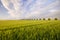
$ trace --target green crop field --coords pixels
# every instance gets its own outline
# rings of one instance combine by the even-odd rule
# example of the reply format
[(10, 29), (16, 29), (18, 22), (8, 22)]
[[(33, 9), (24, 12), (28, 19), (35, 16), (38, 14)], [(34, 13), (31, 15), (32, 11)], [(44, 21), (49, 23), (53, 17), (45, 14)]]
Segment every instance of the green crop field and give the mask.
[(0, 40), (60, 40), (60, 20), (0, 20)]

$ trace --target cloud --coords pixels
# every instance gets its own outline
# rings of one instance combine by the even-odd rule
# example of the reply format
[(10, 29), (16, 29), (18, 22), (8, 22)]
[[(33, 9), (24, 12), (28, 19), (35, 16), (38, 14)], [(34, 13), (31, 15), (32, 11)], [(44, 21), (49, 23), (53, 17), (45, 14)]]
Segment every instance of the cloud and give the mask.
[[(30, 15), (27, 16), (27, 18), (49, 18), (50, 17), (52, 18), (52, 15), (53, 17), (58, 17), (58, 15), (56, 15), (58, 13), (59, 14), (60, 12), (57, 12), (60, 11), (60, 10), (55, 9), (56, 6), (58, 6), (60, 2), (59, 1), (55, 1), (55, 2), (51, 3), (48, 5), (42, 8), (38, 8), (43, 5), (42, 4), (40, 4), (37, 6), (37, 4), (34, 5), (37, 6), (37, 7), (34, 8), (34, 11), (31, 12)], [(57, 11), (56, 13), (53, 12)], [(32, 8), (33, 9), (33, 8)], [(55, 15), (55, 16), (54, 16)]]
[(54, 9), (50, 10), (50, 12), (49, 16), (54, 17), (52, 18), (56, 17), (60, 19), (60, 15), (59, 17), (60, 13), (60, 10), (52, 10)]
[[(49, 17), (50, 15), (54, 16), (53, 15), (57, 16), (55, 14), (57, 13), (53, 14), (54, 13), (56, 9), (54, 9), (55, 7), (59, 5), (60, 1), (59, 3), (60, 0), (56, 0), (53, 2), (49, 4), (48, 3), (50, 2), (47, 0), (42, 0), (44, 1), (40, 0), (1, 0), (1, 1), (3, 5), (8, 11), (8, 12), (12, 18), (20, 19), (31, 18), (36, 18), (45, 17)], [(59, 13), (58, 10), (57, 12)], [(49, 5), (47, 5), (47, 4), (48, 4)]]

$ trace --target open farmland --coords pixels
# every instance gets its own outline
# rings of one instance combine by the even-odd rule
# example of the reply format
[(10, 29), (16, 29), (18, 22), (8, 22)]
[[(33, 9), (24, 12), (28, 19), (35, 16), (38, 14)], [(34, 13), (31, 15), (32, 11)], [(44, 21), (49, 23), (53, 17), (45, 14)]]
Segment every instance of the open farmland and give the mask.
[(0, 20), (0, 40), (60, 40), (60, 20)]

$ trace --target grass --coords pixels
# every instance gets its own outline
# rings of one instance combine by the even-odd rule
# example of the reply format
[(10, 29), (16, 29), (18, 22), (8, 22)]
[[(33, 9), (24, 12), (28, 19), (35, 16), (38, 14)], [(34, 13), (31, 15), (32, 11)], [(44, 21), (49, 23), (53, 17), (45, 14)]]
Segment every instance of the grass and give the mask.
[(0, 40), (60, 40), (60, 20), (48, 20), (50, 21), (46, 20), (0, 20)]

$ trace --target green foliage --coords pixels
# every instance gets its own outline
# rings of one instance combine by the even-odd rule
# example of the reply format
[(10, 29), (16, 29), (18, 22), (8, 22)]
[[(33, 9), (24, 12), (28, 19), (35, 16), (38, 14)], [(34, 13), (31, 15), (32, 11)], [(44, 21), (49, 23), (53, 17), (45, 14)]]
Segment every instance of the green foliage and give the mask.
[(55, 21), (55, 20), (48, 21), (46, 20), (47, 21), (39, 20), (10, 20), (8, 21), (0, 21), (0, 40), (60, 40), (60, 20)]
[(45, 20), (45, 18), (42, 19)]
[(51, 20), (49, 17), (48, 20)]
[(58, 18), (55, 18), (55, 20), (58, 20)]

